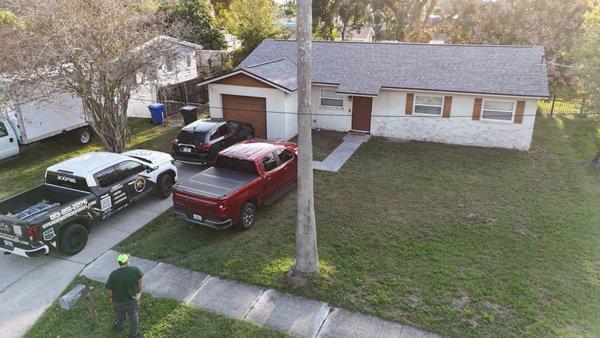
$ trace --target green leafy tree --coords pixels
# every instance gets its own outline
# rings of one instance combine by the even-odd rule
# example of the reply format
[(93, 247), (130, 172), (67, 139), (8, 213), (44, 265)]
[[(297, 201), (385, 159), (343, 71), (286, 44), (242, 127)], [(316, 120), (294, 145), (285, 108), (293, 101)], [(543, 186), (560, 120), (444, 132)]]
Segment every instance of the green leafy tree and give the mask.
[(573, 85), (576, 79), (567, 67), (557, 67), (556, 64), (572, 64), (577, 42), (581, 36), (583, 17), (588, 7), (586, 0), (549, 0), (491, 1), (469, 0), (449, 0), (439, 7), (444, 22), (439, 26), (439, 30), (447, 35), (450, 43), (501, 44), (531, 44), (544, 46), (549, 63), (548, 70), (554, 91), (557, 87)]
[(600, 111), (600, 6), (597, 6), (585, 14), (585, 20), (583, 26), (583, 37), (577, 55), (581, 62), (581, 74), (585, 82), (585, 86), (589, 99), (588, 104), (596, 111)]
[(210, 0), (210, 2), (212, 5), (215, 11), (216, 16), (219, 17), (221, 16), (222, 11), (223, 11), (229, 8), (229, 6), (232, 1), (233, 0)]
[(373, 0), (374, 22), (376, 27), (377, 35), (380, 39), (402, 41), (427, 41), (431, 36), (425, 32), (426, 25), (430, 14), (432, 14), (436, 4), (436, 0)]
[(297, 5), (296, 0), (287, 0), (282, 6), (283, 11), (283, 15), (287, 17), (296, 17), (297, 15)]
[(226, 44), (222, 31), (217, 27), (215, 19), (213, 16), (211, 4), (206, 0), (179, 0), (172, 2), (163, 4), (158, 11), (165, 14), (165, 22), (171, 35), (181, 39), (199, 44), (208, 49), (218, 50), (225, 48)]
[(318, 38), (329, 40), (339, 38), (345, 40), (350, 29), (357, 28), (367, 23), (372, 23), (372, 13), (370, 1), (360, 0), (323, 0), (316, 2), (313, 6), (313, 27), (314, 35)]
[(221, 11), (222, 22), (229, 32), (240, 39), (242, 41), (241, 56), (247, 55), (259, 45), (264, 39), (283, 37), (284, 33), (283, 27), (279, 26), (276, 21), (279, 8), (272, 0), (232, 0), (228, 8)]
[[(585, 14), (583, 26), (583, 37), (577, 55), (581, 62), (581, 67), (580, 71), (582, 76), (585, 81), (585, 86), (589, 100), (588, 104), (592, 110), (596, 112), (600, 111), (600, 2), (595, 2), (590, 10)], [(600, 166), (600, 150), (590, 163), (593, 165)]]

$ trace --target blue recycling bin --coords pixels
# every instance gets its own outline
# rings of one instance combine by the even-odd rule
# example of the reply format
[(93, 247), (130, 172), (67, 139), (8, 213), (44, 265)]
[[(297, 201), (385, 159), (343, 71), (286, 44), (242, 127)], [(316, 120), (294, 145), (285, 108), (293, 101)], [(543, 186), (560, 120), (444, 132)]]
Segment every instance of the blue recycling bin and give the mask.
[(153, 103), (148, 106), (151, 114), (151, 119), (152, 123), (160, 125), (164, 123), (164, 105), (160, 103)]

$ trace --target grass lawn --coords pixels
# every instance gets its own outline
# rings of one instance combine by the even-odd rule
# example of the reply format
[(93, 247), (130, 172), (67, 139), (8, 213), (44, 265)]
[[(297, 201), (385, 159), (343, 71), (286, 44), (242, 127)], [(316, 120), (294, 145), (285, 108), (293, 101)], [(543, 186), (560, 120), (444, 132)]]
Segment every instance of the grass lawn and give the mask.
[[(339, 145), (343, 142), (343, 138), (347, 133), (333, 131), (323, 130), (312, 130), (313, 150), (313, 160), (318, 161), (322, 161)], [(290, 140), (297, 143), (297, 137)]]
[[(223, 337), (227, 336), (244, 337), (283, 337), (283, 334), (248, 323), (232, 319), (188, 306), (173, 300), (155, 298), (147, 295), (143, 295), (141, 304), (140, 319), (140, 334), (145, 337)], [(98, 327), (93, 327), (86, 307), (82, 304), (77, 305), (74, 309), (67, 311), (60, 308), (58, 301), (53, 304), (27, 333), (25, 337), (129, 337), (128, 327), (124, 332), (119, 332), (113, 329), (114, 315), (111, 305), (105, 295), (104, 284), (96, 282), (91, 282), (93, 296), (99, 316), (99, 323)], [(66, 291), (70, 290), (76, 283), (75, 280)]]
[(135, 255), (178, 265), (226, 278), (278, 289), (451, 336), (597, 335), (600, 329), (600, 169), (583, 165), (598, 150), (600, 120), (573, 116), (556, 118), (537, 117), (532, 152), (525, 152), (413, 142), (397, 143), (372, 137), (338, 173), (315, 172), (315, 194), (321, 274), (305, 286), (293, 287), (286, 284), (283, 276), (294, 264), (295, 193), (289, 194), (273, 206), (259, 210), (254, 228), (247, 232), (192, 229), (168, 211), (120, 244), (117, 249)]
[[(75, 144), (69, 136), (59, 136), (22, 147), (20, 156), (15, 159), (8, 160), (0, 163), (0, 200), (23, 190), (33, 187), (43, 181), (45, 171), (48, 166), (86, 152), (103, 150), (103, 147), (96, 138), (91, 144), (84, 146)], [(178, 129), (165, 126), (153, 126), (148, 119), (136, 119), (132, 118), (129, 123), (132, 134), (132, 138), (128, 144), (128, 149), (144, 148), (170, 152), (170, 142), (176, 133)]]

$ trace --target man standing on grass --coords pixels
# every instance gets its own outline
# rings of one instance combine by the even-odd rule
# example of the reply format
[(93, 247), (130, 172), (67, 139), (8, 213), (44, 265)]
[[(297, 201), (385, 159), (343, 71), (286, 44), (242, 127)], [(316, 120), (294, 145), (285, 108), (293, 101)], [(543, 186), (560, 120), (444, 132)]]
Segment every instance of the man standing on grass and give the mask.
[(142, 279), (143, 275), (139, 268), (134, 266), (129, 266), (129, 256), (126, 254), (120, 254), (117, 259), (119, 267), (110, 274), (106, 284), (108, 298), (112, 301), (112, 305), (116, 316), (115, 328), (120, 331), (124, 331), (124, 326), (125, 314), (129, 316), (130, 332), (132, 337), (138, 336), (139, 332), (138, 323), (139, 309), (142, 287)]

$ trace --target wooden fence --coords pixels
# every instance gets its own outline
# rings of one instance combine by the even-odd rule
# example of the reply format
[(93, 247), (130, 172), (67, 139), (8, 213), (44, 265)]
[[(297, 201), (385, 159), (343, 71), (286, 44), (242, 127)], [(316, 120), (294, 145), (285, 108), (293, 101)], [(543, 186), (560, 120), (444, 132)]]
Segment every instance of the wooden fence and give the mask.
[(159, 101), (165, 105), (165, 111), (168, 117), (169, 116), (178, 112), (181, 107), (190, 104), (196, 105), (199, 103), (204, 103), (208, 102), (208, 90), (207, 86), (198, 86), (197, 84), (203, 81), (203, 78), (197, 78), (191, 80), (171, 85), (161, 87), (158, 91), (158, 95)]

